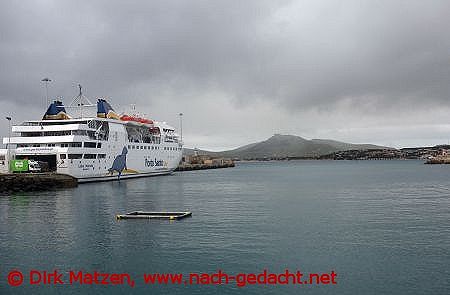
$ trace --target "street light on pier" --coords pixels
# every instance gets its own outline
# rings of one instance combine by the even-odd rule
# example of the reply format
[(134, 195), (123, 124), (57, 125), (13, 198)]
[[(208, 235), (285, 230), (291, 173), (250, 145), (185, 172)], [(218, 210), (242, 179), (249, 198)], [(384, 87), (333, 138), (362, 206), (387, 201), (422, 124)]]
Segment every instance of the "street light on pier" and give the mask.
[(10, 149), (11, 133), (11, 119), (13, 118), (9, 117), (6, 117), (7, 121), (8, 119), (9, 125), (9, 135), (7, 145), (7, 158), (8, 172), (10, 168)]
[(180, 131), (181, 143), (183, 143), (183, 134), (182, 123), (182, 119), (183, 113), (179, 113), (180, 121)]
[(46, 108), (49, 103), (48, 92), (48, 83), (52, 81), (52, 80), (48, 78), (44, 78), (40, 81), (45, 82), (46, 92)]

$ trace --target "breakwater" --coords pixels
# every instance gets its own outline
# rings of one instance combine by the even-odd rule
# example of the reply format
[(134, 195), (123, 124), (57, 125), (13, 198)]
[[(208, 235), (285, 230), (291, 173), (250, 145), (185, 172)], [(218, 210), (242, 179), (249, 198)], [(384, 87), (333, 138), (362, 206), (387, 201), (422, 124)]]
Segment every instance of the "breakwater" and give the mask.
[(51, 173), (12, 173), (8, 174), (0, 174), (0, 193), (16, 192), (21, 191), (36, 191), (75, 187), (78, 185), (77, 179), (71, 176), (63, 174)]
[(424, 163), (427, 164), (450, 164), (450, 158), (448, 157), (444, 158), (433, 158), (429, 159)]
[(218, 158), (207, 155), (199, 155), (197, 152), (193, 155), (183, 155), (182, 160), (176, 170), (177, 171), (186, 171), (197, 170), (214, 169), (235, 167), (234, 160), (227, 158)]
[(233, 163), (215, 164), (190, 164), (184, 163), (178, 166), (176, 170), (174, 171), (187, 171), (196, 170), (215, 169), (224, 168), (235, 167), (234, 161)]

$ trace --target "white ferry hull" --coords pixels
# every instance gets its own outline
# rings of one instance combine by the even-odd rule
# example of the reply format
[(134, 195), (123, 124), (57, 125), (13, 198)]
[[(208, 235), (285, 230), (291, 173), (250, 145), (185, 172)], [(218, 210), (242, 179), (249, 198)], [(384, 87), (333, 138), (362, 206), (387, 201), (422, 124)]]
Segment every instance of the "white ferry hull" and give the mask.
[(108, 181), (131, 178), (164, 175), (170, 174), (177, 168), (182, 156), (182, 142), (178, 140), (178, 136), (173, 128), (163, 122), (155, 122), (148, 120), (143, 122), (133, 122), (108, 118), (91, 117), (75, 119), (30, 121), (12, 127), (12, 132), (21, 135), (3, 139), (3, 143), (14, 146), (10, 152), (10, 158), (15, 159), (25, 159), (47, 163), (50, 171), (73, 176), (80, 182)]

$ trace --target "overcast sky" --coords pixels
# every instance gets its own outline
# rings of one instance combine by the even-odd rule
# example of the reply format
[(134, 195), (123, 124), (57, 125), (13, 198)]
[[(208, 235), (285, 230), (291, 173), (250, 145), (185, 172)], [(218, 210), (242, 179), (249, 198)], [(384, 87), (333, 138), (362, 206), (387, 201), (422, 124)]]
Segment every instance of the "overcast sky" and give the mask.
[(0, 135), (7, 135), (8, 126), (4, 116), (10, 115), (16, 123), (41, 117), (46, 109), (44, 84), (40, 80), (45, 77), (52, 79), (48, 93), (53, 97), (62, 97), (67, 105), (77, 93), (76, 83), (82, 83), (86, 94), (93, 102), (98, 97), (107, 97), (118, 112), (128, 109), (130, 104), (136, 104), (138, 110), (154, 119), (166, 121), (175, 127), (179, 126), (178, 113), (182, 112), (185, 146), (216, 150), (226, 149), (265, 139), (275, 133), (292, 134), (308, 138), (325, 138), (357, 143), (372, 143), (396, 147), (450, 143), (450, 1), (350, 1), (274, 1), (255, 0), (199, 1), (131, 1), (13, 1), (5, 0), (0, 10), (0, 112), (3, 122), (0, 126)]

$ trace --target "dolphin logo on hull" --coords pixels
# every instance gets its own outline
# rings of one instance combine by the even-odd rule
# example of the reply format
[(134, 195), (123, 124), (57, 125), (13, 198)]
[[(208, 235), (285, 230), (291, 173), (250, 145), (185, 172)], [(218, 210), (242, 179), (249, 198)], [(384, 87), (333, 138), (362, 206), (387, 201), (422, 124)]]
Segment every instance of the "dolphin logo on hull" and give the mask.
[(117, 156), (116, 157), (113, 162), (112, 167), (109, 169), (108, 170), (111, 175), (116, 171), (118, 172), (118, 178), (120, 181), (120, 177), (123, 171), (127, 169), (126, 163), (128, 150), (126, 147), (124, 147), (121, 154)]

